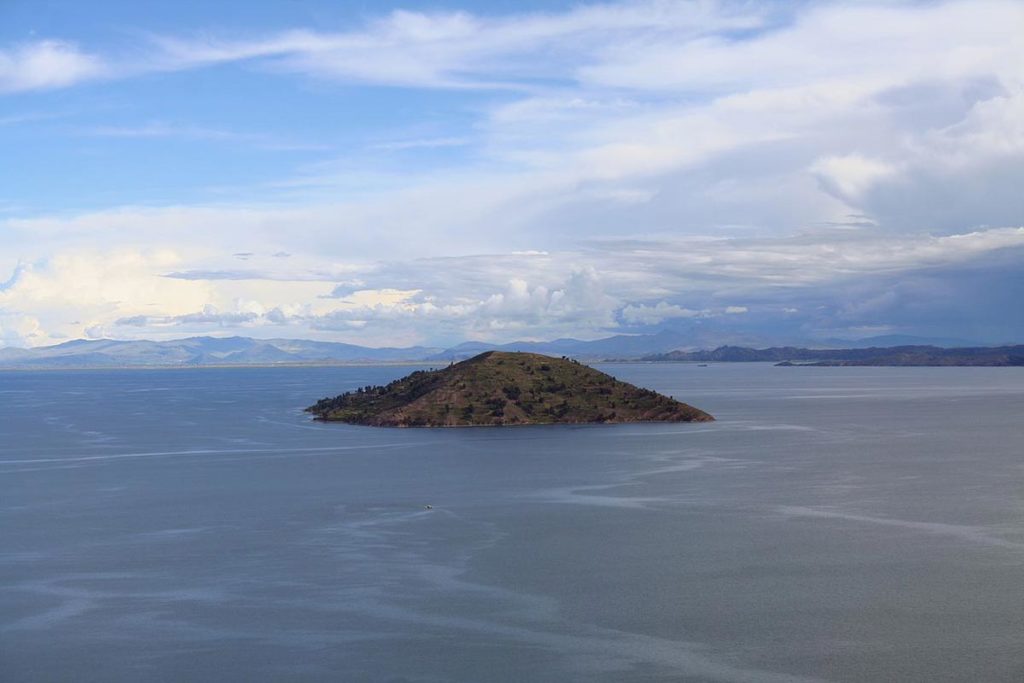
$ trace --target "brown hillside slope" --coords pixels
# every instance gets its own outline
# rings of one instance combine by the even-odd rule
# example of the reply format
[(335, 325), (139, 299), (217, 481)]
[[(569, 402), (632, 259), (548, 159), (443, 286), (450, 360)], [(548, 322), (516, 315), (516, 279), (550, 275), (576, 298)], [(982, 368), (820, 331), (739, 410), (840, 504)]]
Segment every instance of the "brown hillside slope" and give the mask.
[(619, 381), (608, 375), (574, 361), (529, 353), (491, 351), (441, 370), (414, 372), (383, 387), (367, 387), (332, 398), (323, 399), (306, 409), (321, 420), (376, 426), (474, 426), (573, 423), (673, 422), (712, 421), (712, 417), (703, 411), (652, 391)]

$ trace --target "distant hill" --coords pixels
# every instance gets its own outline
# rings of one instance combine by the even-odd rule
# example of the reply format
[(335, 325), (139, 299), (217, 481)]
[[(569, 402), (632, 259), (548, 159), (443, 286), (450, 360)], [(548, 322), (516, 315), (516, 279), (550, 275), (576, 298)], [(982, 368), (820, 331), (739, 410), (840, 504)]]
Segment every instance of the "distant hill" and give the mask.
[(484, 342), (468, 342), (443, 350), (427, 360), (456, 361), (466, 359), (488, 350), (513, 352), (518, 351), (560, 356), (565, 355), (581, 359), (595, 360), (615, 358), (637, 358), (644, 355), (669, 351), (688, 345), (690, 338), (686, 334), (670, 331), (663, 331), (653, 334), (631, 335), (617, 335), (596, 340), (586, 341), (569, 338), (565, 338), (548, 341), (520, 341), (503, 344), (492, 344)]
[(833, 338), (823, 340), (815, 347), (842, 348), (860, 348), (910, 346), (933, 346), (945, 348), (963, 348), (985, 346), (974, 341), (961, 338), (931, 337), (890, 334), (851, 340), (837, 339)]
[(259, 340), (238, 336), (232, 337), (197, 337), (168, 341), (76, 340), (53, 346), (30, 349), (0, 348), (0, 367), (27, 368), (138, 367), (178, 367), (226, 365), (302, 364), (420, 360), (437, 353), (440, 349), (424, 347), (392, 348), (372, 348), (340, 343), (282, 339)]
[(373, 386), (319, 401), (307, 409), (321, 420), (376, 426), (485, 426), (563, 423), (681, 422), (713, 420), (709, 414), (669, 397), (619, 381), (606, 374), (572, 360), (529, 353), (488, 351), (444, 369), (414, 372), (385, 386)]
[[(883, 347), (881, 342), (870, 349), (860, 348), (858, 343), (846, 348), (810, 349), (792, 346), (757, 349), (744, 346), (721, 346), (711, 351), (681, 351), (694, 340), (687, 333), (663, 331), (655, 334), (619, 335), (588, 341), (566, 338), (549, 341), (520, 341), (497, 345), (484, 342), (467, 342), (445, 349), (421, 346), (376, 348), (343, 343), (288, 339), (254, 339), (240, 336), (224, 337), (200, 336), (167, 341), (75, 340), (52, 346), (27, 349), (0, 347), (0, 368), (52, 368), (179, 367), (266, 365), (452, 361), (464, 360), (485, 351), (526, 352), (568, 357), (589, 361), (616, 360), (665, 360), (740, 361), (748, 360), (793, 361), (859, 360), (854, 353)], [(893, 348), (934, 349), (942, 344), (903, 344)], [(974, 358), (990, 351), (995, 358), (1000, 348), (964, 347), (975, 351)]]
[(685, 337), (673, 331), (647, 335), (620, 335), (592, 341), (561, 339), (544, 342), (515, 342), (498, 345), (481, 342), (468, 342), (446, 349), (418, 346), (395, 348), (375, 348), (342, 343), (287, 339), (262, 340), (236, 336), (230, 337), (201, 336), (167, 341), (75, 340), (52, 346), (28, 349), (0, 348), (0, 368), (187, 367), (230, 365), (365, 363), (411, 361), (459, 361), (489, 350), (523, 351), (593, 360), (612, 358), (638, 358), (643, 355), (671, 350), (685, 345)]
[[(627, 360), (644, 359), (696, 346), (702, 341), (691, 332), (665, 330), (654, 334), (620, 335), (589, 341), (567, 338), (550, 341), (530, 342), (520, 341), (503, 344), (491, 344), (483, 342), (468, 342), (446, 349), (427, 360), (462, 360), (487, 350), (520, 351), (554, 355), (566, 355), (583, 360)], [(814, 349), (829, 349), (838, 351), (874, 347), (918, 346), (953, 347), (975, 347), (980, 346), (963, 340), (899, 335), (887, 335), (853, 341), (829, 339), (813, 344)], [(718, 348), (739, 349), (753, 349), (746, 346), (733, 345)], [(771, 348), (804, 349), (790, 346)]]
[(787, 365), (804, 364), (842, 366), (1024, 366), (1024, 344), (1015, 346), (953, 348), (949, 349), (932, 346), (903, 346), (883, 348), (878, 347), (850, 349), (810, 349), (794, 347), (775, 347), (763, 349), (755, 349), (743, 347), (724, 346), (708, 351), (675, 351), (647, 356), (642, 360), (655, 361), (739, 362), (774, 362)]

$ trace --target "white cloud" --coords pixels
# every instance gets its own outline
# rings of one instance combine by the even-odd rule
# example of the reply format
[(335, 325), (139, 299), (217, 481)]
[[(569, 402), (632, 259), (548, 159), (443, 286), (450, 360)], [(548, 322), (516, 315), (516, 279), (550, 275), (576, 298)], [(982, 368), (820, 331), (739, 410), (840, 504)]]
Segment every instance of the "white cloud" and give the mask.
[(180, 256), (171, 250), (140, 251), (121, 249), (107, 253), (80, 251), (59, 253), (46, 259), (22, 266), (9, 283), (0, 292), (0, 310), (34, 321), (31, 335), (21, 334), (25, 343), (37, 345), (67, 336), (78, 337), (85, 335), (87, 330), (125, 316), (145, 314), (155, 309), (183, 313), (202, 305), (211, 296), (206, 283), (178, 281), (160, 277), (160, 271), (180, 263)]
[(414, 149), (431, 149), (453, 147), (461, 147), (469, 145), (471, 140), (465, 137), (442, 137), (440, 138), (427, 138), (403, 140), (399, 140), (387, 142), (377, 143), (370, 145), (370, 149), (389, 151), (400, 151)]
[[(992, 1), (913, 5), (833, 3), (786, 9), (713, 2), (633, 2), (579, 7), (569, 11), (487, 17), (461, 12), (394, 12), (344, 32), (288, 31), (257, 38), (164, 37), (143, 64), (119, 65), (113, 72), (125, 76), (153, 69), (190, 69), (245, 60), (300, 74), (412, 87), (489, 87), (497, 84), (525, 86), (522, 95), (503, 98), (480, 124), (481, 136), (443, 135), (377, 143), (388, 150), (463, 144), (484, 152), (484, 167), (448, 170), (430, 177), (376, 177), (392, 194), (383, 203), (395, 215), (413, 199), (415, 221), (431, 221), (419, 234), (491, 215), (506, 202), (518, 202), (510, 229), (530, 224), (534, 211), (548, 212), (568, 203), (592, 200), (649, 205), (641, 221), (663, 228), (672, 217), (654, 182), (670, 174), (701, 173), (694, 195), (708, 198), (691, 219), (707, 230), (712, 216), (722, 216), (721, 225), (752, 225), (778, 230), (839, 221), (845, 213), (889, 212), (869, 196), (879, 185), (896, 184), (931, 167), (935, 154), (976, 166), (995, 155), (1020, 154), (1020, 93), (1024, 52), (1015, 29), (1024, 19), (1020, 3)], [(966, 120), (954, 116), (950, 125), (932, 126), (906, 114), (888, 94), (927, 82), (949, 88), (987, 78), (1006, 98), (981, 95)], [(277, 185), (278, 192), (301, 190), (334, 195), (368, 181), (347, 162), (334, 171), (327, 165)], [(222, 138), (240, 135), (199, 126), (151, 124), (96, 129), (105, 135)], [(411, 219), (361, 215), (386, 231), (400, 231)], [(780, 152), (772, 169), (751, 178), (769, 145)], [(978, 223), (1006, 224), (1005, 211)], [(433, 216), (454, 206), (470, 210), (446, 215)], [(671, 229), (680, 230), (687, 221), (677, 219)]]
[(106, 338), (109, 336), (104, 325), (100, 324), (96, 324), (85, 327), (84, 334), (85, 338), (90, 339), (101, 339)]
[[(626, 327), (740, 318), (754, 305), (802, 317), (818, 315), (808, 301), (832, 292), (848, 290), (851, 282), (952, 268), (1024, 250), (1024, 228), (1000, 228), (948, 236), (915, 236), (830, 232), (785, 239), (717, 239), (595, 244), (583, 252), (525, 253), (418, 259), (363, 266), (355, 279), (343, 268), (331, 276), (329, 263), (288, 259), (289, 268), (264, 276), (254, 272), (245, 278), (224, 278), (217, 272), (170, 278), (186, 257), (172, 251), (73, 251), (21, 267), (0, 289), (0, 309), (6, 345), (37, 345), (80, 336), (172, 337), (217, 331), (266, 336), (340, 338), (355, 343), (393, 345), (398, 338), (410, 343), (434, 343), (473, 338), (507, 341), (515, 338), (600, 337)], [(876, 292), (858, 298), (869, 303), (845, 305), (831, 314), (838, 321), (883, 314), (901, 302)], [(345, 277), (352, 281), (342, 299), (329, 295)], [(269, 253), (252, 258), (281, 263)], [(732, 304), (739, 296), (752, 302), (749, 306)], [(679, 296), (700, 305), (682, 305)]]
[(972, 73), (989, 72), (996, 63), (1001, 71), (1014, 72), (1024, 49), (1018, 40), (1024, 9), (1018, 2), (980, 1), (904, 5), (891, 3), (822, 3), (805, 7), (792, 24), (746, 39), (712, 34), (681, 41), (671, 34), (658, 41), (607, 45), (603, 62), (582, 69), (583, 80), (606, 86), (659, 90), (785, 88), (811, 80), (832, 82), (839, 90), (867, 79), (894, 84), (914, 79), (959, 78)]
[(102, 76), (108, 70), (99, 57), (82, 51), (74, 44), (56, 40), (43, 40), (19, 45), (0, 51), (0, 93), (47, 89), (64, 87)]
[[(358, 327), (364, 335), (399, 329), (408, 339), (411, 331), (416, 330), (420, 341), (440, 338), (457, 339), (506, 339), (509, 335), (529, 339), (570, 333), (590, 338), (614, 327), (614, 311), (620, 304), (615, 298), (605, 293), (600, 275), (591, 267), (583, 267), (552, 286), (533, 284), (518, 278), (510, 279), (497, 291), (479, 298), (460, 296), (440, 298), (423, 291), (400, 292), (393, 290), (399, 297), (372, 303), (348, 301), (349, 305), (302, 320), (317, 330), (346, 330)], [(492, 287), (499, 284), (492, 280)]]
[(52, 340), (42, 328), (39, 320), (34, 316), (17, 312), (9, 312), (0, 308), (0, 347), (10, 346), (17, 347), (29, 347), (44, 344)]
[(635, 325), (654, 325), (673, 318), (690, 318), (707, 315), (708, 311), (699, 311), (685, 308), (674, 304), (669, 304), (663, 300), (652, 306), (643, 304), (629, 304), (621, 312), (621, 316), (627, 323)]
[(828, 189), (846, 200), (855, 202), (875, 183), (896, 173), (897, 169), (884, 162), (864, 157), (857, 153), (843, 156), (833, 156), (818, 160), (810, 170), (818, 176)]
[(562, 326), (571, 327), (583, 333), (614, 326), (612, 314), (618, 303), (615, 298), (605, 293), (604, 286), (598, 271), (591, 265), (577, 270), (556, 288), (549, 288), (542, 285), (531, 286), (525, 281), (518, 279), (511, 280), (503, 292), (493, 295), (481, 304), (480, 309), (484, 324), (490, 329), (524, 328), (531, 325)]
[[(163, 51), (161, 61), (165, 68), (189, 68), (203, 65), (244, 60), (265, 60), (270, 67), (324, 78), (393, 85), (452, 88), (522, 88), (535, 79), (548, 80), (557, 72), (568, 74), (580, 63), (612, 42), (649, 34), (689, 37), (711, 30), (745, 29), (759, 26), (764, 19), (757, 13), (734, 13), (714, 2), (653, 2), (582, 6), (563, 13), (537, 13), (488, 18), (463, 12), (417, 12), (400, 9), (370, 22), (361, 29), (337, 34), (297, 30), (253, 40), (227, 40), (210, 37), (191, 39), (165, 37), (158, 42)], [(543, 64), (532, 57), (544, 53)]]

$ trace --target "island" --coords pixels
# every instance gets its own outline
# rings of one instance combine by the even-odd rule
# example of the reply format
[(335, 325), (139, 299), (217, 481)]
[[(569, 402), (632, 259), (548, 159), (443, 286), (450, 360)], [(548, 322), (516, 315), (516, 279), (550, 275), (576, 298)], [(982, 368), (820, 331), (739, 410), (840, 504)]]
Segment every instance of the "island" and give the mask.
[(715, 419), (708, 413), (664, 395), (617, 380), (611, 376), (568, 358), (556, 358), (533, 353), (488, 351), (443, 369), (415, 371), (384, 386), (368, 386), (320, 401), (306, 409), (318, 420), (373, 426), (406, 427), (443, 427), (560, 424), (658, 422), (706, 422)]

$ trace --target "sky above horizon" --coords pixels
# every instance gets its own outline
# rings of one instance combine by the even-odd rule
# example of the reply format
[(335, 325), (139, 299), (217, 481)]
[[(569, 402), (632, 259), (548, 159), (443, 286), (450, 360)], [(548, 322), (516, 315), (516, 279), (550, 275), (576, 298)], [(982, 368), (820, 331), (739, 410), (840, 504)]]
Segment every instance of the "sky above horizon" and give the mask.
[(310, 338), (379, 346), (604, 336), (672, 329), (690, 334), (694, 345), (799, 343), (898, 334), (993, 343), (1024, 341), (1024, 3), (1015, 0), (942, 2), (743, 2), (724, 1), (371, 3), (302, 0), (150, 3), (6, 0), (0, 11), (0, 346), (42, 346), (76, 338), (165, 339), (204, 334)]

